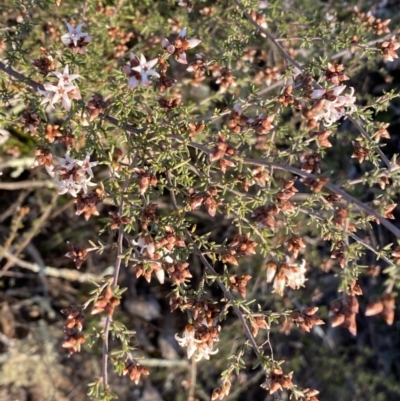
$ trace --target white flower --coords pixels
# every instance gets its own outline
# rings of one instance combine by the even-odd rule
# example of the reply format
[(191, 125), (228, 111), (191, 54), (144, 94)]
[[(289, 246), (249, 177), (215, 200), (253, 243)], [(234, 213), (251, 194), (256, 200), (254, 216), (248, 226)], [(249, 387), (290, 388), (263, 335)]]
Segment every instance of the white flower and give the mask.
[(144, 255), (149, 258), (152, 259), (154, 255), (155, 251), (155, 246), (154, 241), (152, 237), (148, 235), (145, 236), (141, 235), (136, 243), (135, 239), (131, 241), (133, 245), (141, 247), (140, 248), (140, 254)]
[(44, 84), (45, 91), (39, 89), (39, 91), (44, 97), (41, 103), (44, 104), (49, 103), (53, 107), (60, 99), (65, 110), (69, 111), (71, 108), (71, 99), (80, 99), (81, 97), (79, 92), (75, 86), (66, 86), (68, 87), (60, 86), (55, 86), (51, 84)]
[(88, 191), (88, 186), (95, 186), (98, 184), (91, 182), (91, 177), (78, 176), (77, 180), (76, 181), (77, 184), (80, 188), (86, 194)]
[[(91, 167), (97, 166), (97, 162), (89, 162), (90, 158), (89, 154), (82, 162), (71, 157), (67, 152), (64, 158), (58, 157), (60, 164), (55, 171), (58, 175), (59, 194), (64, 194), (68, 192), (74, 197), (82, 190), (86, 195), (88, 191), (88, 187), (98, 185), (90, 181), (93, 177), (93, 173)], [(89, 173), (89, 177), (85, 176)]]
[(267, 279), (267, 283), (271, 283), (273, 280), (276, 274), (277, 268), (276, 264), (271, 262), (272, 263), (268, 263), (267, 268), (267, 273), (266, 275)]
[(80, 166), (82, 168), (80, 169), (83, 173), (83, 174), (87, 173), (89, 176), (93, 178), (94, 177), (92, 169), (94, 166), (98, 165), (98, 161), (92, 162), (90, 162), (90, 155), (88, 152), (84, 160), (82, 161), (76, 161), (76, 164)]
[(77, 160), (74, 159), (70, 157), (69, 153), (66, 153), (65, 158), (58, 157), (58, 159), (60, 162), (60, 168), (64, 168), (69, 171), (73, 169), (75, 167)]
[(58, 181), (59, 189), (59, 193), (60, 195), (64, 194), (68, 192), (74, 197), (77, 197), (77, 193), (81, 190), (81, 185), (77, 184), (74, 180), (72, 175), (70, 175), (68, 180), (64, 180)]
[(274, 279), (273, 287), (273, 292), (278, 294), (282, 296), (284, 292), (285, 287), (288, 286), (294, 290), (304, 286), (306, 279), (305, 275), (306, 271), (306, 263), (304, 259), (298, 264), (292, 264), (286, 263), (282, 265), (278, 273), (274, 278), (274, 275), (276, 271), (276, 267), (274, 267), (274, 264), (270, 264), (267, 271), (267, 282), (272, 282), (273, 278)]
[(353, 113), (353, 112), (357, 110), (357, 106), (354, 104), (356, 100), (356, 96), (353, 96), (354, 92), (354, 88), (350, 86), (350, 90), (351, 94), (346, 96), (338, 96), (336, 101), (336, 105), (341, 105), (341, 107), (345, 107), (350, 109), (351, 110), (347, 110), (347, 114)]
[(323, 96), (325, 97), (321, 99), (321, 108), (314, 111), (314, 116), (317, 121), (324, 120), (324, 124), (327, 128), (346, 115), (354, 112), (358, 109), (355, 104), (356, 98), (354, 95), (354, 88), (350, 87), (350, 95), (340, 95), (347, 87), (345, 84), (334, 88), (328, 91), (321, 89), (314, 90), (311, 95), (311, 99), (317, 99)]
[(80, 76), (77, 74), (69, 74), (69, 66), (67, 65), (64, 69), (62, 74), (58, 72), (52, 72), (60, 79), (57, 85), (46, 83), (43, 85), (45, 90), (37, 89), (44, 97), (42, 104), (48, 103), (54, 108), (54, 104), (61, 100), (64, 108), (69, 111), (71, 107), (71, 99), (75, 99), (77, 100), (81, 99), (79, 88), (75, 86), (72, 82), (72, 80), (76, 79)]
[(304, 286), (306, 280), (305, 275), (306, 271), (305, 265), (306, 263), (304, 259), (303, 259), (300, 264), (288, 265), (284, 265), (281, 270), (286, 278), (287, 286), (291, 287), (294, 290)]
[(61, 37), (62, 42), (67, 46), (74, 45), (74, 47), (78, 47), (78, 43), (80, 45), (85, 45), (89, 43), (92, 39), (93, 38), (86, 33), (84, 32), (80, 32), (84, 24), (80, 24), (75, 28), (67, 22), (67, 27), (69, 32)]
[(140, 59), (134, 54), (130, 52), (130, 59), (129, 64), (123, 67), (123, 71), (130, 77), (128, 83), (129, 89), (134, 89), (140, 84), (144, 87), (148, 87), (150, 84), (148, 76), (153, 76), (157, 77), (161, 76), (154, 70), (152, 68), (157, 64), (158, 60), (157, 58), (147, 61), (143, 54), (140, 55)]
[(281, 270), (276, 276), (273, 285), (273, 293), (277, 293), (282, 296), (283, 294), (286, 283), (286, 277), (283, 271)]
[(187, 63), (186, 51), (193, 48), (197, 46), (202, 42), (198, 39), (194, 39), (186, 40), (186, 28), (183, 28), (180, 32), (177, 39), (172, 44), (167, 38), (163, 38), (161, 44), (163, 49), (169, 53), (173, 55), (177, 62), (184, 64), (188, 64)]
[(188, 12), (190, 13), (192, 10), (193, 6), (191, 0), (179, 0), (178, 5), (179, 6), (181, 6), (186, 7)]
[(64, 69), (63, 73), (61, 73), (56, 71), (52, 71), (52, 75), (53, 73), (59, 80), (58, 86), (60, 86), (65, 85), (63, 86), (74, 85), (72, 81), (78, 78), (80, 78), (80, 74), (69, 74), (69, 65), (66, 65)]
[[(150, 236), (143, 236), (141, 235), (137, 241), (133, 240), (131, 241), (134, 246), (138, 246), (140, 248), (139, 253), (150, 259), (154, 259), (156, 251), (156, 246), (152, 237)], [(157, 260), (163, 260), (163, 262), (171, 264), (174, 263), (174, 259), (167, 254), (171, 252), (167, 248), (163, 247), (164, 248), (157, 249)], [(156, 275), (162, 285), (164, 281), (164, 271), (156, 271)], [(161, 268), (161, 263), (156, 261), (152, 263), (159, 265)], [(157, 275), (159, 273), (160, 276)]]
[[(194, 360), (197, 362), (201, 360), (203, 358), (207, 360), (211, 359), (210, 358), (210, 355), (215, 355), (219, 350), (217, 349), (213, 350), (213, 346), (209, 345), (206, 344), (208, 343), (202, 343), (200, 347), (197, 348), (197, 352), (194, 357)], [(216, 341), (218, 340), (213, 340)]]
[(183, 347), (187, 347), (187, 356), (189, 360), (192, 357), (195, 352), (197, 348), (196, 346), (196, 342), (201, 344), (201, 341), (195, 339), (195, 330), (193, 326), (191, 325), (187, 325), (184, 331), (183, 336), (184, 337), (179, 337), (178, 334), (175, 334), (175, 338), (180, 346)]
[(236, 112), (239, 116), (242, 115), (243, 111), (243, 109), (244, 103), (235, 103), (235, 105), (233, 107), (233, 111)]
[[(196, 332), (194, 326), (189, 324), (185, 329), (182, 337), (179, 337), (176, 333), (175, 338), (181, 347), (187, 347), (187, 356), (189, 360), (193, 356), (195, 361), (197, 362), (204, 358), (204, 359), (209, 360), (210, 356), (216, 354), (218, 351), (218, 349), (213, 350), (213, 345), (208, 343), (207, 341), (199, 340), (195, 338)], [(213, 341), (219, 341), (219, 338), (213, 338)]]
[(165, 278), (165, 273), (164, 269), (160, 266), (157, 266), (160, 268), (155, 268), (154, 270), (156, 277), (158, 280), (160, 284), (164, 284)]

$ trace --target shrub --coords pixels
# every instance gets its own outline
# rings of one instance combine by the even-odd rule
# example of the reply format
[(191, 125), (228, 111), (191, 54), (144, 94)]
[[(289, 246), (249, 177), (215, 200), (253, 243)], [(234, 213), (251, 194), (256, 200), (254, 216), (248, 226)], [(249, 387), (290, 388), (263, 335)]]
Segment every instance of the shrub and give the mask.
[[(65, 318), (63, 347), (73, 359), (82, 347), (101, 352), (100, 373), (89, 386), (89, 396), (102, 400), (117, 398), (113, 375), (125, 375), (137, 384), (153, 372), (133, 328), (126, 314), (137, 302), (132, 287), (156, 294), (156, 304), (180, 317), (168, 346), (182, 347), (193, 364), (188, 398), (205, 397), (196, 386), (195, 362), (211, 360), (200, 364), (198, 378), (212, 399), (238, 399), (245, 385), (262, 384), (250, 394), (315, 401), (320, 389), (327, 398), (350, 399), (352, 390), (366, 399), (398, 397), (400, 389), (392, 380), (399, 368), (385, 353), (384, 334), (373, 335), (369, 316), (380, 315), (389, 326), (394, 323), (396, 291), (399, 286), (400, 230), (396, 224), (399, 170), (396, 146), (389, 133), (398, 113), (398, 43), (394, 31), (397, 22), (387, 18), (397, 5), (388, 3), (360, 10), (351, 2), (278, 1), (148, 1), (90, 2), (17, 0), (2, 12), (6, 19), (1, 42), (3, 153), (7, 175), (14, 160), (35, 155), (28, 185), (11, 174), (3, 189), (51, 187), (44, 191), (39, 219), (32, 210), (22, 209), (12, 218), (1, 252), (7, 266), (25, 267), (19, 258), (33, 238), (44, 228), (51, 212), (69, 208), (66, 199), (73, 200), (77, 217), (70, 221), (79, 229), (68, 232), (66, 256), (84, 271), (87, 258), (113, 258), (113, 270), (61, 311)], [(372, 377), (367, 344), (371, 343), (388, 379), (377, 379), (365, 395), (364, 388)], [(59, 244), (44, 256), (50, 265), (65, 252)], [(347, 379), (340, 363), (355, 364), (360, 371)], [(352, 347), (359, 347), (357, 362), (349, 361)], [(335, 334), (337, 325), (348, 330), (350, 336)], [(151, 321), (149, 307), (145, 303), (143, 319)], [(166, 398), (183, 399), (187, 395), (166, 393)], [(30, 228), (20, 226), (23, 221), (32, 221)], [(327, 360), (332, 370), (327, 378)]]

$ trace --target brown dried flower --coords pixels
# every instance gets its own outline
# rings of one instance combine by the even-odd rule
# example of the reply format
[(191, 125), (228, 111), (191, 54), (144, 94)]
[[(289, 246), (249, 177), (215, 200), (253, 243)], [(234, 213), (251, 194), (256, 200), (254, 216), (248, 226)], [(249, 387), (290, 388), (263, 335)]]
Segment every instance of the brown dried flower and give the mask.
[(56, 67), (55, 62), (52, 56), (49, 55), (48, 50), (42, 47), (40, 49), (42, 56), (38, 59), (32, 60), (32, 64), (38, 69), (39, 73), (45, 76), (49, 74), (49, 72), (54, 71)]
[(77, 269), (81, 269), (80, 268), (84, 260), (86, 259), (88, 251), (85, 249), (80, 248), (77, 244), (67, 241), (68, 246), (71, 250), (64, 255), (74, 260)]
[(112, 290), (109, 285), (104, 288), (102, 293), (94, 304), (91, 314), (96, 314), (104, 312), (110, 317), (112, 317), (114, 313), (115, 306), (119, 305), (120, 301), (114, 294)]
[(230, 287), (233, 291), (239, 292), (240, 295), (244, 298), (246, 298), (246, 289), (247, 283), (252, 277), (252, 276), (245, 274), (238, 275), (234, 274), (229, 277)]
[(399, 42), (395, 42), (395, 35), (388, 40), (386, 40), (377, 44), (377, 48), (380, 49), (384, 60), (389, 61), (393, 61), (398, 58), (398, 56), (396, 52), (396, 50), (400, 48), (400, 44)]
[(149, 375), (149, 371), (143, 366), (139, 364), (136, 360), (128, 360), (125, 364), (125, 366), (123, 370), (123, 375), (124, 375), (128, 374), (131, 380), (136, 384), (138, 384), (140, 379), (142, 375)]
[(93, 94), (88, 101), (86, 106), (89, 113), (89, 121), (93, 121), (95, 119), (101, 114), (103, 114), (106, 109), (108, 105), (108, 103), (106, 102), (101, 94)]

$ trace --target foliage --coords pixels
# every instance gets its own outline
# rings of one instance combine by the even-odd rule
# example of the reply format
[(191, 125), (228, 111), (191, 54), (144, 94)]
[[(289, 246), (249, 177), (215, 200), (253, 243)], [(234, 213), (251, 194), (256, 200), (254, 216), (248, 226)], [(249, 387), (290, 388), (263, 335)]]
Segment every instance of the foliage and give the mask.
[[(313, 401), (320, 399), (398, 399), (400, 389), (395, 380), (400, 366), (385, 348), (396, 349), (395, 332), (395, 302), (400, 282), (400, 230), (395, 223), (400, 173), (395, 136), (389, 134), (398, 114), (398, 73), (396, 20), (389, 22), (390, 4), (360, 10), (350, 2), (224, 0), (211, 2), (198, 0), (91, 2), (16, 0), (1, 6), (3, 17), (1, 49), (2, 152), (7, 182), (0, 183), (0, 189), (47, 188), (37, 192), (37, 205), (20, 207), (10, 218), (0, 254), (5, 261), (3, 273), (12, 267), (27, 268), (20, 257), (34, 239), (44, 235), (47, 220), (58, 210), (68, 210), (75, 203), (75, 223), (48, 239), (42, 250), (50, 264), (66, 253), (62, 248), (67, 240), (67, 257), (75, 261), (77, 282), (89, 260), (113, 259), (112, 275), (104, 272), (90, 286), (82, 286), (75, 302), (63, 307), (65, 337), (62, 346), (74, 359), (80, 351), (95, 354), (100, 369), (89, 385), (88, 396), (105, 401), (120, 398), (113, 377), (125, 375), (139, 386), (143, 380), (163, 381), (146, 362), (147, 356), (126, 314), (133, 287), (154, 290), (182, 322), (170, 344), (184, 348), (192, 364), (188, 395), (174, 394), (175, 399), (245, 399), (241, 393), (248, 384), (252, 396)], [(373, 329), (371, 315), (380, 315), (391, 328)], [(38, 270), (41, 281), (57, 273), (42, 266)], [(13, 171), (13, 162), (31, 157), (29, 164)], [(372, 84), (374, 74), (381, 84)], [(58, 276), (67, 280), (68, 272)]]

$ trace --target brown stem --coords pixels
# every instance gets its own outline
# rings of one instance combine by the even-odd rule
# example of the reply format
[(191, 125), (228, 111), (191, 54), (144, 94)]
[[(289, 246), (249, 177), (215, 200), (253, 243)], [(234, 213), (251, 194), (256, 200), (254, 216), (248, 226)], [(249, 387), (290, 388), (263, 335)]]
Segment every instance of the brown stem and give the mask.
[[(384, 226), (397, 237), (400, 237), (400, 231), (396, 226), (380, 215), (375, 210), (352, 196), (338, 186), (328, 181), (323, 185), (333, 192), (341, 195), (343, 199), (358, 206), (359, 209), (363, 210), (374, 217)], [(267, 161), (262, 159), (255, 159), (245, 158), (240, 160), (241, 162), (248, 165), (271, 167), (284, 171), (287, 171), (297, 175), (303, 178), (309, 178), (315, 180), (319, 178), (316, 175), (305, 172), (290, 165)], [(201, 144), (190, 142), (188, 146), (195, 148), (209, 155), (212, 154), (212, 150)], [(226, 159), (234, 161), (235, 160), (225, 156)]]
[[(102, 372), (103, 384), (103, 389), (106, 390), (108, 386), (108, 373), (109, 337), (109, 332), (112, 319), (110, 316), (107, 316), (104, 327), (103, 338)], [(118, 280), (121, 266), (122, 262), (121, 256), (123, 252), (123, 248), (124, 230), (122, 223), (119, 228), (117, 242), (117, 258), (115, 263), (115, 267), (111, 284), (111, 289), (114, 290), (118, 284)], [(130, 182), (131, 174), (126, 177), (121, 192), (121, 199), (119, 207), (119, 215), (122, 215), (123, 211), (124, 203), (124, 195)], [(131, 163), (129, 167), (129, 170), (135, 165), (137, 157), (137, 153), (133, 158)]]
[(26, 77), (22, 74), (16, 71), (12, 68), (11, 67), (7, 67), (4, 63), (0, 61), (0, 70), (1, 70), (6, 73), (10, 76), (15, 78), (19, 81), (31, 87), (36, 90), (40, 89), (44, 91), (44, 87), (43, 85), (32, 80)]

